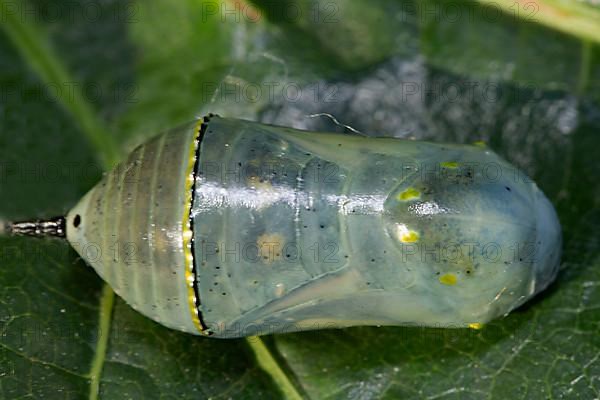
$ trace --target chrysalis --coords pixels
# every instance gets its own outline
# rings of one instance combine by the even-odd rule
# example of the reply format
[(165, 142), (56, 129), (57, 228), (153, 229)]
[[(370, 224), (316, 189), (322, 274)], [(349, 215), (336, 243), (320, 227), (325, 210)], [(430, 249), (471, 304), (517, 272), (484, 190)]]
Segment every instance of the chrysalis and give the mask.
[(490, 150), (481, 146), (443, 144), (378, 137), (310, 132), (240, 120), (211, 116), (158, 136), (137, 148), (96, 186), (63, 218), (42, 222), (8, 224), (7, 230), (15, 234), (65, 236), (75, 249), (122, 298), (139, 312), (172, 329), (221, 338), (360, 325), (405, 325), (441, 327), (476, 327), (517, 307), (545, 288), (556, 276), (560, 258), (561, 230), (553, 207), (533, 182)]

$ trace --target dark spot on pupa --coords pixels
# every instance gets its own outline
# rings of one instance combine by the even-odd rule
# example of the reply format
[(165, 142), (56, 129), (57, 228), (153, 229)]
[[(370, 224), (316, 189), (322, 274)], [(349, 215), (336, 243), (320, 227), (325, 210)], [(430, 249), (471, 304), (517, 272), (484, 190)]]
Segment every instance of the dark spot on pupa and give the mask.
[(505, 189), (510, 192), (511, 190), (511, 188), (507, 186), (506, 185)]
[(78, 213), (74, 218), (73, 222), (73, 226), (76, 228), (80, 226), (81, 222), (81, 217)]

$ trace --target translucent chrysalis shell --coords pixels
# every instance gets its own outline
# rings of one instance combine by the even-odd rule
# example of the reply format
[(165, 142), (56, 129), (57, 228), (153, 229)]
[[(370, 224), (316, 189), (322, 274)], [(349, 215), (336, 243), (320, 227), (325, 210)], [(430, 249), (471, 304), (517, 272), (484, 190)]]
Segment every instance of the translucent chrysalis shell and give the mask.
[(66, 235), (73, 246), (110, 286), (135, 309), (163, 325), (187, 332), (223, 338), (358, 325), (406, 325), (444, 327), (475, 327), (511, 311), (545, 288), (557, 275), (561, 246), (561, 229), (553, 206), (529, 178), (485, 147), (328, 133), (309, 132), (251, 122), (211, 116), (158, 136), (137, 148), (78, 203), (66, 218)]

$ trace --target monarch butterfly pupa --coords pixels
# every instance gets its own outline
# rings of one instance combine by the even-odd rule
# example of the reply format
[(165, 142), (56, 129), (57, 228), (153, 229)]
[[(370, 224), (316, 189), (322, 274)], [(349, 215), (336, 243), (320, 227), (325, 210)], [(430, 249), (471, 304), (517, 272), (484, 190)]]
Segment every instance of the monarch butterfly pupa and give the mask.
[(410, 325), (444, 327), (476, 327), (510, 311), (544, 289), (557, 275), (561, 245), (560, 225), (552, 205), (534, 183), (486, 147), (302, 131), (212, 115), (162, 134), (138, 147), (81, 200), (65, 217), (49, 221), (16, 223), (7, 228), (14, 234), (64, 236), (116, 293), (138, 311), (164, 325), (182, 331), (222, 338), (357, 325)]

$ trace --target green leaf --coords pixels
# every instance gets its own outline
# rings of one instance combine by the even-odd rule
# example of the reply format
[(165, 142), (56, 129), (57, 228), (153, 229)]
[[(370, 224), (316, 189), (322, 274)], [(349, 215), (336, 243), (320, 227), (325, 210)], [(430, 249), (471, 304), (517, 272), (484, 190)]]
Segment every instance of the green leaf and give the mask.
[[(481, 6), (469, 1), (454, 2), (451, 7), (442, 1), (428, 0), (420, 4), (424, 22), (422, 31), (424, 53), (430, 63), (462, 74), (509, 81), (536, 88), (587, 91), (589, 79), (582, 71), (588, 68), (589, 61), (585, 55), (590, 49), (590, 41), (571, 36), (567, 36), (542, 25), (534, 24), (530, 21), (539, 18), (540, 9), (545, 9), (543, 4), (530, 3), (533, 9), (521, 19), (514, 18), (511, 14), (504, 14), (500, 8)], [(489, 46), (490, 36), (498, 46)], [(560, 59), (562, 62), (548, 63), (549, 59)]]
[[(63, 2), (56, 0), (21, 2), (0, 0), (0, 216), (9, 220), (63, 215), (100, 177), (102, 172), (133, 146), (157, 132), (209, 112), (303, 128), (347, 131), (327, 116), (306, 116), (326, 113), (365, 133), (464, 143), (481, 140), (531, 176), (555, 204), (563, 227), (564, 253), (559, 279), (538, 298), (481, 330), (364, 327), (222, 341), (201, 338), (169, 330), (141, 316), (126, 305), (63, 242), (0, 237), (0, 398), (315, 398), (594, 398), (600, 396), (600, 193), (596, 152), (600, 122), (600, 50), (596, 31), (597, 9), (591, 2), (536, 1), (540, 11), (531, 19), (505, 5), (480, 2), (337, 1), (143, 1)], [(555, 17), (557, 10), (574, 22), (566, 25)]]
[(487, 0), (478, 0), (479, 3), (494, 7), (514, 17), (521, 18), (538, 23), (585, 40), (600, 42), (600, 7), (592, 2), (583, 2), (570, 4), (561, 2), (560, 0), (546, 0), (542, 2), (526, 2), (522, 4), (517, 3), (506, 0), (497, 1)]

